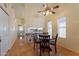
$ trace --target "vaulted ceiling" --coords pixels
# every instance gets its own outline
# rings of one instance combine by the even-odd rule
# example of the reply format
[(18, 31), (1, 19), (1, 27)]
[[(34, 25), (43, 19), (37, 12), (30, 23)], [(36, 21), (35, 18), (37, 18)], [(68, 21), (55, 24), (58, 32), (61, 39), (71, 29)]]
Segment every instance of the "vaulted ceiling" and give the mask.
[[(38, 10), (39, 11), (42, 10), (43, 7), (42, 6), (44, 3), (27, 3), (25, 4), (25, 3), (14, 3), (14, 4), (12, 4), (13, 8), (14, 8), (15, 16), (16, 16), (16, 18), (24, 18), (25, 17), (25, 11), (26, 11), (26, 9), (28, 9), (28, 8), (31, 9), (30, 12), (28, 11), (30, 13), (30, 12), (35, 12), (36, 15)], [(50, 7), (56, 6), (56, 5), (61, 5), (62, 4), (50, 3), (50, 4), (48, 4)], [(56, 14), (58, 14), (60, 11), (62, 11), (62, 10), (60, 10), (63, 7), (59, 8), (59, 10), (56, 10)], [(32, 11), (32, 10), (34, 10)], [(26, 9), (25, 9), (26, 8)], [(35, 10), (35, 11), (34, 11)]]
[(13, 4), (12, 5), (12, 6), (14, 10), (16, 18), (24, 18), (25, 8), (25, 4), (21, 3), (15, 3)]

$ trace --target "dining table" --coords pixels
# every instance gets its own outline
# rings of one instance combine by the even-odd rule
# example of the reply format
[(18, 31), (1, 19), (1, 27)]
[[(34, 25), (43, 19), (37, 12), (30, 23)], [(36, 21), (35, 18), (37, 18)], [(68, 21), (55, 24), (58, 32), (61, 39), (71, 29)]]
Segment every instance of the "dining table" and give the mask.
[[(41, 40), (38, 34), (36, 41), (38, 42), (36, 43), (34, 41), (34, 44), (38, 44), (36, 45), (40, 47), (38, 48), (41, 49), (40, 44), (41, 46), (41, 44), (44, 40), (43, 39)], [(55, 40), (52, 39), (54, 38), (49, 38), (48, 40), (49, 42), (49, 46), (50, 44), (50, 42)], [(40, 34), (43, 36), (48, 36), (48, 34)], [(35, 45), (33, 46), (35, 47)], [(44, 43), (45, 43), (45, 42), (44, 41)], [(40, 53), (41, 53), (41, 52), (40, 51)]]

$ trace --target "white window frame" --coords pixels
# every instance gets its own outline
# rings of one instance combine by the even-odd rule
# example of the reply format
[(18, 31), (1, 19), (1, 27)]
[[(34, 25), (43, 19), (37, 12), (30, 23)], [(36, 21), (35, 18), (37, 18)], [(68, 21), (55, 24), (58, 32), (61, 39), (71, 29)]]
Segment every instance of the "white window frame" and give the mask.
[(48, 33), (50, 36), (51, 39), (52, 37), (52, 21), (49, 20), (48, 23)]
[(57, 27), (58, 37), (62, 38), (66, 38), (66, 16), (64, 16), (60, 17), (57, 21)]

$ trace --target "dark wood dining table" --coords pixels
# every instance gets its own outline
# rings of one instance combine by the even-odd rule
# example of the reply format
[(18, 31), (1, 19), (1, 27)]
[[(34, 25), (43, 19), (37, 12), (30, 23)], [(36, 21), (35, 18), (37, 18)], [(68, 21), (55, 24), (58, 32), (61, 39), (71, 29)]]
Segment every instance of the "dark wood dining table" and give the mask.
[[(41, 44), (43, 40), (40, 40), (40, 37), (38, 35), (37, 42), (39, 43), (36, 43), (38, 45), (40, 45)], [(53, 37), (52, 39), (48, 39), (49, 43), (51, 42), (49, 41), (53, 41)], [(42, 34), (42, 36), (48, 36), (48, 34)], [(35, 42), (34, 43), (34, 47), (35, 47)], [(41, 48), (40, 46), (39, 49)], [(40, 53), (41, 53), (41, 52), (40, 51)]]

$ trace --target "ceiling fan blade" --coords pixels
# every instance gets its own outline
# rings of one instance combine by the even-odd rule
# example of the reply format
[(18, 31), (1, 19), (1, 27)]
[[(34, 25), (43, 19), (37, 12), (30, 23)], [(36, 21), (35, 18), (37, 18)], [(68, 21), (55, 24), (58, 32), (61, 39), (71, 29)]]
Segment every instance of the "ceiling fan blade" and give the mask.
[(52, 12), (52, 14), (55, 14), (55, 12)]
[(58, 5), (54, 7), (52, 8), (54, 9), (59, 8), (59, 5)]

